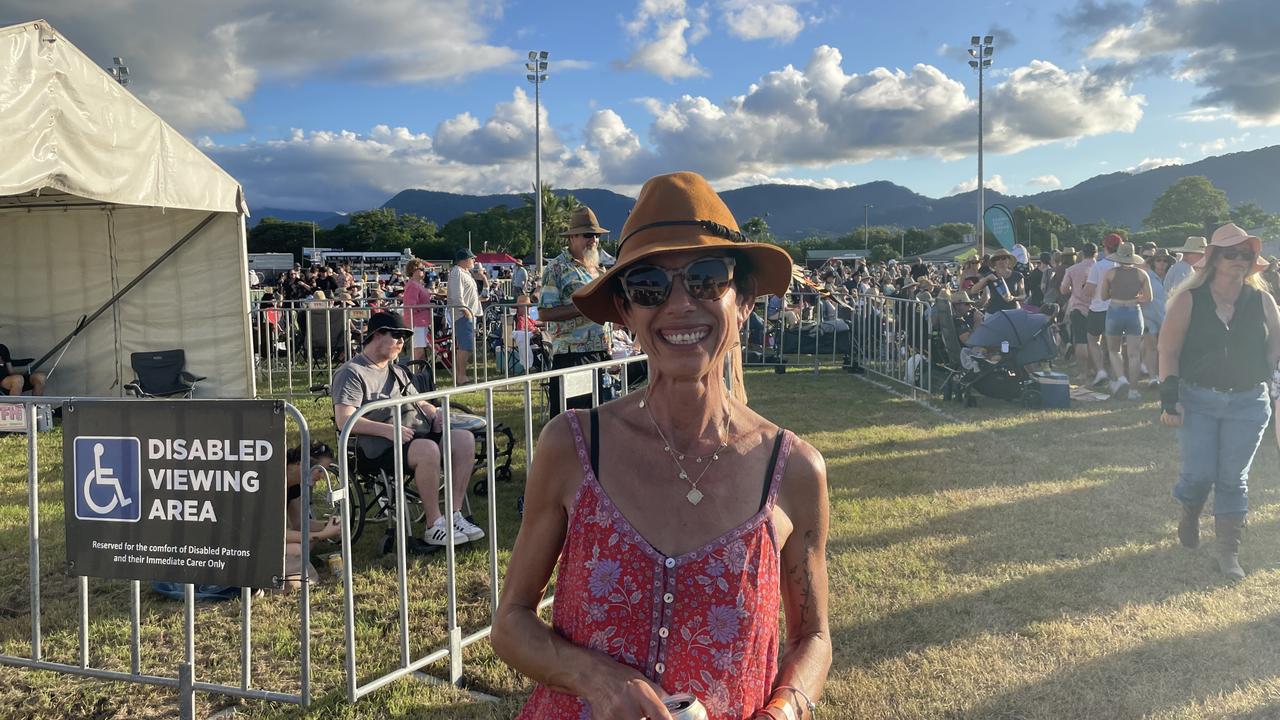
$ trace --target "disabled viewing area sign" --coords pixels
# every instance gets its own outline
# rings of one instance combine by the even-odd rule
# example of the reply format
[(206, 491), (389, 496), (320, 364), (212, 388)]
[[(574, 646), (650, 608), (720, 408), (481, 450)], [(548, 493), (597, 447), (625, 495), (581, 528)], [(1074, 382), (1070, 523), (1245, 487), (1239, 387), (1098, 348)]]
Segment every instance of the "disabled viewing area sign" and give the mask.
[(275, 587), (284, 573), (285, 491), (285, 417), (283, 403), (272, 400), (184, 400), (68, 401), (63, 410), (64, 502), (68, 571), (71, 575), (249, 587)]

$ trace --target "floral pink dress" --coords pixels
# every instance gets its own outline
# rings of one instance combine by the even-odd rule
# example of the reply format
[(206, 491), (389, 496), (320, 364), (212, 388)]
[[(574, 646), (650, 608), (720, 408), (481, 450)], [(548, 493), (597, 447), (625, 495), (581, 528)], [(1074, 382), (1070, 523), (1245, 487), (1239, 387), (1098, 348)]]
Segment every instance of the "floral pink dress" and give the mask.
[[(634, 668), (670, 693), (691, 693), (701, 700), (711, 720), (743, 720), (767, 704), (777, 670), (779, 634), (779, 551), (771, 514), (793, 440), (790, 431), (779, 432), (762, 509), (741, 525), (700, 548), (676, 557), (667, 557), (653, 548), (615, 507), (596, 478), (576, 412), (568, 415), (584, 475), (574, 502), (560, 559), (552, 618), (555, 630), (570, 642), (603, 653)], [(586, 720), (593, 717), (586, 700), (538, 686), (517, 717), (522, 720)]]

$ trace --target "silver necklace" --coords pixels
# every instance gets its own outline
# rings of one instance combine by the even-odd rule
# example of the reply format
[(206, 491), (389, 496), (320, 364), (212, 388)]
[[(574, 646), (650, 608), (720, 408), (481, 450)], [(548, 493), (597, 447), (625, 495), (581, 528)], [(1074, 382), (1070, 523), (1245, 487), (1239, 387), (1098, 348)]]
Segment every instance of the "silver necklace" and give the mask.
[(680, 453), (675, 450), (671, 442), (666, 438), (649, 407), (649, 389), (639, 404), (646, 412), (653, 426), (663, 443), (663, 449), (671, 458), (678, 470), (679, 479), (688, 482), (691, 488), (686, 497), (689, 503), (696, 506), (704, 498), (704, 493), (698, 489), (698, 485), (709, 471), (711, 464), (719, 459), (719, 453), (728, 448), (729, 428), (731, 419), (732, 405), (730, 404), (723, 427), (723, 434), (724, 438), (717, 449), (708, 455), (694, 457), (696, 464), (704, 464), (704, 468), (695, 480), (690, 478), (681, 461), (685, 460), (689, 453)]

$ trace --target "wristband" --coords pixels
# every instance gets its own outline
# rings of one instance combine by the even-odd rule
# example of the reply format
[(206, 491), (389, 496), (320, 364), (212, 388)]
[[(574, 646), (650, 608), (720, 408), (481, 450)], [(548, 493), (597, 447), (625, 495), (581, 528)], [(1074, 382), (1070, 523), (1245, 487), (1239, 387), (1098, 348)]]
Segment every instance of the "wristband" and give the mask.
[(1177, 409), (1177, 405), (1179, 400), (1180, 378), (1175, 375), (1169, 375), (1160, 384), (1160, 392), (1161, 408), (1164, 413), (1174, 416), (1180, 415)]

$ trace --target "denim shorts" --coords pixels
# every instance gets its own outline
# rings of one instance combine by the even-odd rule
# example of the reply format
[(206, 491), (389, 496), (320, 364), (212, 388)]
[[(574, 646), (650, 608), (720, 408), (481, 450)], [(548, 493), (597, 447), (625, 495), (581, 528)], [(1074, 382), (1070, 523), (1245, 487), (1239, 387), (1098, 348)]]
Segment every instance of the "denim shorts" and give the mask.
[(1161, 327), (1164, 319), (1163, 312), (1158, 313), (1150, 311), (1143, 309), (1144, 331), (1145, 335), (1158, 336)]
[(1106, 311), (1105, 328), (1105, 336), (1114, 337), (1126, 335), (1131, 336), (1139, 336), (1143, 334), (1143, 316), (1139, 306), (1119, 306), (1113, 305)]
[(471, 351), (474, 350), (475, 344), (474, 319), (459, 313), (454, 320), (453, 335), (453, 344), (455, 350)]

